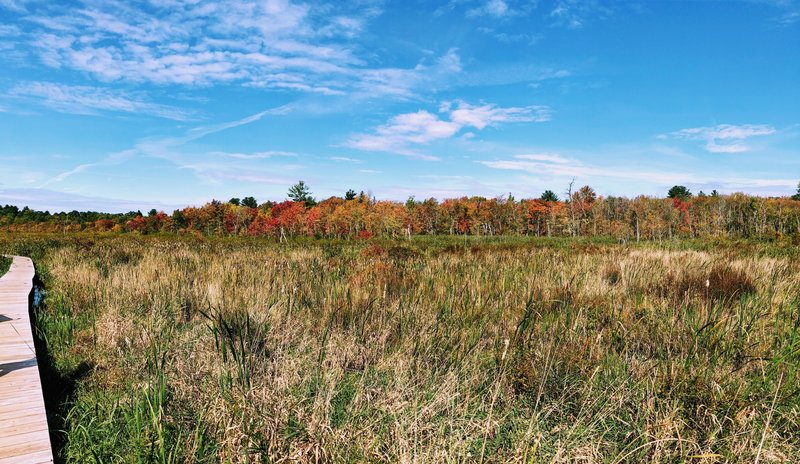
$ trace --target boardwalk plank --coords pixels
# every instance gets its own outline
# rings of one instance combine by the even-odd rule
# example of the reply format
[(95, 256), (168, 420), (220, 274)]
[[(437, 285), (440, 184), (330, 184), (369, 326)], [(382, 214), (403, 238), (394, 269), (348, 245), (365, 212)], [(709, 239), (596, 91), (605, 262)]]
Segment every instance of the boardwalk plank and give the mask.
[(51, 446), (33, 338), (33, 330), (29, 318), (28, 297), (32, 288), (34, 268), (30, 258), (14, 257), (10, 269), (0, 280), (0, 463), (53, 463)]

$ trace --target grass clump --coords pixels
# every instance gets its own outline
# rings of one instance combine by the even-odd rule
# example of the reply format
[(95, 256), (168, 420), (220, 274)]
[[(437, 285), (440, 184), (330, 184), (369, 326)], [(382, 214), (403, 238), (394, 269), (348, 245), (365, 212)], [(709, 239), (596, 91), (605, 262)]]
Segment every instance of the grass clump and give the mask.
[(2, 277), (9, 269), (12, 262), (12, 259), (6, 256), (4, 256), (0, 255), (0, 277)]
[(677, 300), (698, 300), (722, 303), (734, 301), (752, 294), (756, 292), (756, 287), (752, 279), (745, 270), (733, 267), (729, 264), (717, 262), (706, 268), (684, 269), (676, 273), (671, 272), (667, 274), (662, 290)]

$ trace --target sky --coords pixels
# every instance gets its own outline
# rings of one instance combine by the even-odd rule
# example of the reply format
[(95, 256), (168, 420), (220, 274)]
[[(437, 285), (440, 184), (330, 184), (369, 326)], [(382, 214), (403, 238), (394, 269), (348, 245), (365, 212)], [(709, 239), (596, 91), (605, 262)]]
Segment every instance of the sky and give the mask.
[(288, 187), (302, 178), (319, 200), (352, 190), (369, 192), (378, 199), (445, 198), (467, 195), (537, 197), (547, 188), (562, 196), (570, 183), (592, 186), (600, 195), (663, 195), (675, 183), (693, 190), (789, 196), (800, 182), (800, 0), (721, 2), (553, 0), (349, 1), (230, 0), (68, 1), (0, 0), (0, 202), (50, 211), (165, 209), (250, 195), (262, 201), (285, 199)]

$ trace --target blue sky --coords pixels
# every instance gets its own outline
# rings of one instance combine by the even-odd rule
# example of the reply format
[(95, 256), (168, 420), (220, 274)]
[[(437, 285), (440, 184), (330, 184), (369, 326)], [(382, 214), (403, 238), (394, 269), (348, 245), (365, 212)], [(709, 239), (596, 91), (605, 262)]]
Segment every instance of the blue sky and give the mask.
[(90, 209), (113, 211), (175, 207), (243, 196), (281, 200), (290, 184), (304, 178), (319, 199), (351, 189), (369, 191), (380, 200), (470, 195), (532, 197), (547, 189), (562, 193), (572, 178), (604, 195), (663, 195), (670, 185), (683, 184), (697, 190), (778, 195), (793, 194), (800, 177), (800, 2), (789, 0), (726, 2), (641, 2), (469, 0), (442, 2), (361, 0), (352, 2), (228, 1), (177, 0), (56, 2), (25, 0), (0, 0), (0, 202), (53, 210)]

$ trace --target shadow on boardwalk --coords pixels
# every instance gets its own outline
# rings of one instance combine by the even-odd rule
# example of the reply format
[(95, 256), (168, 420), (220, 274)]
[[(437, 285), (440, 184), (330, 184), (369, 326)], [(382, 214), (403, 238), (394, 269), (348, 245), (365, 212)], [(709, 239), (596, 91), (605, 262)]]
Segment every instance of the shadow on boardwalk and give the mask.
[(0, 364), (0, 377), (4, 376), (16, 370), (30, 367), (35, 366), (37, 361), (35, 357), (24, 361), (11, 362)]

